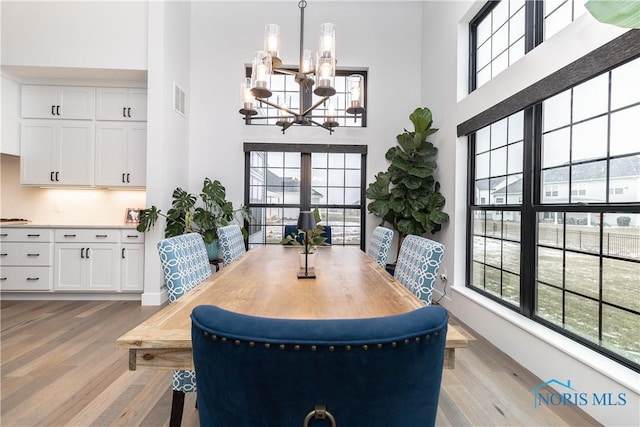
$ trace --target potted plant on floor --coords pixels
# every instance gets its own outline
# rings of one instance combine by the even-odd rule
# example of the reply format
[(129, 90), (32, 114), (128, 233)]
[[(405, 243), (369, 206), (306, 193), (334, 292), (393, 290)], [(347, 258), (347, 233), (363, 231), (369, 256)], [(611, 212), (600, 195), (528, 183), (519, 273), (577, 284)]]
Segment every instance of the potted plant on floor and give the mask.
[[(178, 187), (172, 193), (173, 202), (170, 209), (165, 214), (154, 205), (149, 208), (140, 211), (140, 220), (137, 230), (141, 232), (145, 232), (152, 228), (160, 216), (166, 218), (165, 237), (171, 237), (191, 232), (196, 232), (202, 235), (210, 260), (218, 259), (219, 253), (219, 247), (217, 233), (219, 227), (227, 225), (235, 220), (235, 213), (240, 215), (242, 222), (250, 220), (247, 208), (243, 207), (238, 210), (234, 210), (232, 203), (226, 199), (226, 188), (217, 180), (212, 181), (205, 177), (198, 204), (198, 197)], [(247, 232), (242, 228), (245, 238)]]
[(449, 219), (448, 214), (442, 211), (446, 201), (440, 190), (440, 183), (435, 180), (434, 174), (437, 168), (436, 158), (437, 148), (426, 138), (439, 130), (432, 127), (432, 112), (427, 108), (417, 108), (409, 117), (414, 126), (414, 131), (410, 132), (406, 130), (397, 136), (398, 146), (391, 147), (386, 153), (385, 157), (390, 163), (387, 171), (378, 173), (374, 182), (369, 185), (366, 191), (366, 198), (372, 200), (367, 207), (369, 212), (381, 218), (383, 224), (388, 223), (397, 231), (400, 238), (398, 252), (405, 236), (410, 234), (422, 235), (428, 232), (435, 234)]
[(321, 220), (320, 214), (317, 208), (313, 210), (316, 225), (315, 229), (307, 230), (298, 229), (297, 232), (285, 236), (280, 242), (280, 244), (287, 245), (293, 245), (302, 247), (299, 256), (299, 260), (300, 268), (305, 268), (305, 258), (307, 258), (307, 268), (314, 268), (315, 262), (315, 251), (318, 246), (324, 243), (327, 239), (322, 236), (325, 227), (319, 224)]

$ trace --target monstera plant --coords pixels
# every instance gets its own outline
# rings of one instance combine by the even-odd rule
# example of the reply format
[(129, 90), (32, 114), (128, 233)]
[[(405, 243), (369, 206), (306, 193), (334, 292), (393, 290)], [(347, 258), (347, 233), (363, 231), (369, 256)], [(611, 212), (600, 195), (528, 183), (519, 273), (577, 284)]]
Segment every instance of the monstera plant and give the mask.
[(432, 128), (432, 112), (427, 108), (417, 108), (409, 117), (414, 126), (414, 131), (410, 132), (406, 130), (397, 136), (398, 145), (390, 148), (385, 155), (390, 164), (386, 172), (381, 172), (377, 174), (374, 182), (369, 185), (366, 191), (366, 198), (372, 200), (368, 205), (368, 211), (381, 218), (383, 223), (389, 223), (398, 233), (401, 241), (407, 234), (422, 235), (428, 232), (434, 234), (449, 220), (448, 214), (442, 211), (446, 200), (440, 192), (440, 184), (433, 178), (438, 165), (435, 160), (437, 149), (427, 138), (439, 129)]
[[(199, 200), (196, 195), (190, 193), (178, 187), (173, 191), (171, 208), (167, 210), (166, 214), (154, 205), (141, 211), (139, 224), (136, 230), (143, 232), (150, 230), (161, 216), (166, 218), (165, 237), (171, 237), (191, 232), (202, 234), (210, 259), (216, 259), (219, 252), (217, 234), (218, 228), (234, 221), (237, 212), (243, 221), (250, 221), (250, 216), (247, 208), (243, 207), (238, 210), (234, 210), (232, 203), (226, 199), (226, 188), (217, 180), (213, 181), (205, 177)], [(243, 236), (247, 237), (246, 230), (242, 227)]]

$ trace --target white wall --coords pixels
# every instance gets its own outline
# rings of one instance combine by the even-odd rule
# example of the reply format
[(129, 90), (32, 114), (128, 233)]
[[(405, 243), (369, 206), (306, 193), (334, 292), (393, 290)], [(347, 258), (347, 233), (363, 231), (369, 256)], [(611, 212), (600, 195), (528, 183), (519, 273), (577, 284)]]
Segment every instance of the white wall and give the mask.
[(574, 387), (579, 387), (579, 391), (603, 393), (607, 392), (626, 393), (628, 403), (624, 406), (586, 406), (580, 407), (605, 425), (640, 425), (640, 379), (638, 374), (588, 349), (465, 288), (466, 190), (467, 146), (466, 137), (456, 138), (456, 125), (566, 65), (623, 33), (623, 29), (598, 23), (589, 15), (584, 16), (531, 52), (524, 58), (470, 95), (466, 95), (468, 43), (468, 21), (481, 9), (481, 2), (425, 2), (423, 13), (423, 42), (422, 75), (425, 83), (421, 92), (423, 103), (434, 111), (435, 125), (441, 129), (431, 138), (439, 148), (439, 177), (447, 203), (445, 209), (451, 216), (451, 223), (435, 238), (447, 245), (443, 266), (448, 269), (449, 285), (447, 296), (441, 301), (453, 314), (544, 381), (554, 378), (562, 380), (571, 379)]
[[(421, 2), (309, 2), (305, 12), (305, 47), (315, 51), (319, 42), (319, 25), (329, 21), (336, 25), (336, 54), (339, 67), (369, 67), (367, 128), (338, 128), (332, 136), (323, 128), (291, 127), (284, 136), (277, 127), (245, 126), (238, 111), (240, 107), (240, 86), (245, 64), (250, 63), (252, 51), (262, 49), (264, 25), (277, 22), (281, 28), (282, 49), (281, 55), (285, 65), (297, 66), (299, 43), (299, 10), (296, 2), (193, 2), (192, 7), (192, 67), (191, 84), (196, 90), (191, 96), (190, 141), (190, 185), (192, 191), (198, 191), (205, 176), (219, 180), (226, 186), (228, 197), (237, 208), (243, 201), (244, 169), (243, 142), (368, 144), (367, 182), (372, 182), (376, 173), (388, 167), (384, 155), (387, 149), (396, 144), (395, 136), (411, 125), (408, 116), (420, 103), (420, 91), (424, 80), (421, 74)], [(368, 236), (380, 220), (370, 215), (367, 219)]]
[[(188, 188), (190, 172), (189, 164), (189, 153), (191, 149), (189, 126), (190, 106), (187, 106), (187, 116), (182, 116), (173, 110), (173, 86), (175, 81), (186, 92), (188, 104), (190, 97), (190, 14), (191, 4), (187, 2), (149, 2), (148, 101), (147, 184), (147, 206), (155, 205), (165, 212), (171, 206), (171, 195), (175, 187)], [(157, 253), (156, 243), (163, 237), (164, 221), (160, 220), (152, 230), (148, 232), (145, 242), (145, 282), (142, 303), (156, 305), (166, 300), (166, 293), (162, 289), (163, 280)]]
[(2, 10), (2, 26), (1, 57), (3, 65), (21, 66), (66, 67), (143, 70), (147, 70), (147, 1), (40, 1), (1, 1), (0, 6)]

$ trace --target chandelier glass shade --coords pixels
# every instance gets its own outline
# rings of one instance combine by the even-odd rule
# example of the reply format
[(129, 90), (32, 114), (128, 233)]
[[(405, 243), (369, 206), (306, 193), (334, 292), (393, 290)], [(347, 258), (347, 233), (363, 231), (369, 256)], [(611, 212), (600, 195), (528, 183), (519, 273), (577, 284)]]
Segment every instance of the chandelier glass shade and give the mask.
[[(259, 114), (255, 106), (269, 105), (277, 110), (277, 117), (259, 117), (259, 119), (276, 119), (276, 125), (280, 126), (283, 133), (294, 124), (307, 126), (316, 125), (326, 129), (331, 133), (338, 126), (336, 101), (332, 98), (336, 93), (335, 85), (336, 67), (336, 29), (333, 24), (325, 23), (320, 26), (320, 39), (317, 53), (304, 49), (304, 10), (307, 4), (305, 0), (298, 2), (300, 13), (300, 49), (299, 61), (297, 70), (282, 68), (282, 61), (280, 57), (280, 27), (276, 24), (265, 25), (263, 50), (254, 52), (251, 67), (251, 77), (243, 79), (241, 87), (242, 97), (242, 107), (239, 111), (248, 125), (253, 117)], [(270, 76), (277, 73), (292, 75), (299, 86), (299, 107), (297, 111), (292, 109), (290, 99), (269, 99), (273, 94), (270, 87)], [(364, 113), (364, 79), (362, 75), (355, 74), (347, 77), (347, 104), (344, 111), (348, 114), (356, 117)], [(310, 99), (312, 89), (314, 94), (321, 98), (312, 105), (303, 102)], [(324, 106), (322, 115), (313, 115), (320, 112), (319, 106)]]

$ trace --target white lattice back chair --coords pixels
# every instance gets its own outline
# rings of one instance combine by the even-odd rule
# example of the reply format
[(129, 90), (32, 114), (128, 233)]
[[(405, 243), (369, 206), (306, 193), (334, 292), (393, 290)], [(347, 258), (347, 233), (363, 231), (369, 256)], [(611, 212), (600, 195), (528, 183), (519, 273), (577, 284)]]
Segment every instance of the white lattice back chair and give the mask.
[(444, 245), (426, 238), (414, 235), (410, 235), (405, 237), (402, 243), (395, 270), (394, 277), (419, 298), (423, 300), (427, 305), (431, 305), (432, 294), (438, 271), (445, 249)]
[(377, 226), (374, 230), (367, 252), (368, 255), (375, 260), (382, 268), (386, 268), (386, 263), (394, 234), (393, 230), (381, 226)]
[(231, 224), (231, 225), (220, 227), (217, 231), (224, 264), (228, 264), (245, 254), (246, 251), (244, 241), (240, 227), (236, 224)]
[[(164, 277), (168, 293), (169, 303), (173, 302), (211, 276), (211, 269), (205, 245), (202, 236), (196, 233), (190, 233), (161, 240), (157, 245)], [(181, 422), (184, 404), (184, 393), (196, 391), (195, 370), (174, 370), (172, 384), (173, 393), (170, 426), (179, 426)]]

